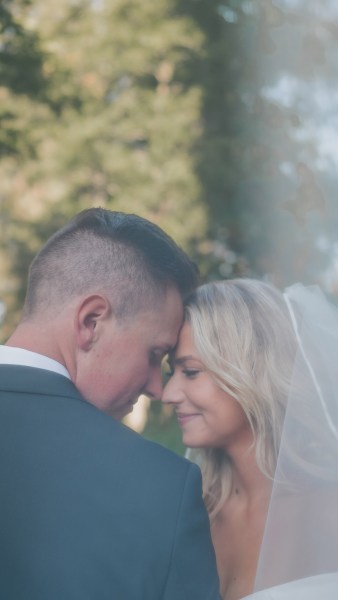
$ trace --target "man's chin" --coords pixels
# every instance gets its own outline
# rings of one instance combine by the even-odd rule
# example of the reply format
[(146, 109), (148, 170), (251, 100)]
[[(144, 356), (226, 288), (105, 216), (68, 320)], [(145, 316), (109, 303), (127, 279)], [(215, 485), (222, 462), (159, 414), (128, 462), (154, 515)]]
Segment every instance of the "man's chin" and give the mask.
[(133, 401), (134, 402), (129, 402), (125, 405), (111, 410), (110, 414), (113, 418), (120, 421), (129, 414), (133, 411), (134, 406), (135, 402)]

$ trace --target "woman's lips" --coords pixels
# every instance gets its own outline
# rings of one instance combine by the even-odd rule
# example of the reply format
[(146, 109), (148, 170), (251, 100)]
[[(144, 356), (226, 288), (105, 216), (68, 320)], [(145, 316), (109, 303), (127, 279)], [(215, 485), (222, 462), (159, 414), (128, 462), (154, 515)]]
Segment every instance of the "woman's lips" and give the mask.
[(178, 421), (181, 427), (182, 426), (186, 425), (188, 423), (198, 416), (198, 414), (184, 413), (176, 413)]

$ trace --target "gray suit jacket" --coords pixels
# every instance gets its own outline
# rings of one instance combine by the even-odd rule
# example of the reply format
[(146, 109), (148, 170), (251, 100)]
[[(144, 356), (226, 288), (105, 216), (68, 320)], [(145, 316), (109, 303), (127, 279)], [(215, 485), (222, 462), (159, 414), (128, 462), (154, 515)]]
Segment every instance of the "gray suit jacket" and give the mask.
[(83, 400), (71, 381), (62, 376), (45, 370), (19, 366), (0, 365), (0, 597), (4, 600), (219, 600), (215, 560), (209, 532), (208, 519), (202, 502), (200, 473), (197, 467), (158, 445), (148, 441)]

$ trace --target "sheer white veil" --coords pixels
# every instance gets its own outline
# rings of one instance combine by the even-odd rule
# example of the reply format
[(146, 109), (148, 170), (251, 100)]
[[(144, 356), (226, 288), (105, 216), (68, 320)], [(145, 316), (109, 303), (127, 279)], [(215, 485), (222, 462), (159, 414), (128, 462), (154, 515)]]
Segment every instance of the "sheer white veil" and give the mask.
[(338, 600), (338, 310), (316, 286), (308, 288), (298, 284), (286, 289), (285, 296), (299, 344), (298, 354), (295, 362), (272, 493), (258, 565), (253, 598), (291, 598), (314, 598)]

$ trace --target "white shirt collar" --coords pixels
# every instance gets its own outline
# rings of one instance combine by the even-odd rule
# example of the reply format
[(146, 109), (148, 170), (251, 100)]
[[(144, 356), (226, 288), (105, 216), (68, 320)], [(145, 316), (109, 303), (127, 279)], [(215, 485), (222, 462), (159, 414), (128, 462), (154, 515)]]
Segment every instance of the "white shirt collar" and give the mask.
[(55, 360), (40, 354), (20, 348), (3, 345), (0, 345), (0, 364), (27, 366), (37, 368), (48, 370), (62, 375), (70, 379), (70, 375), (66, 368), (62, 364)]

